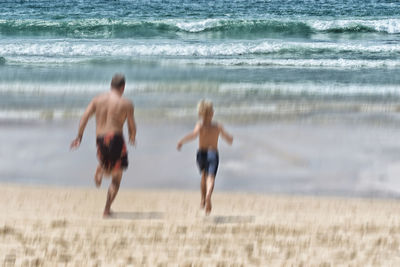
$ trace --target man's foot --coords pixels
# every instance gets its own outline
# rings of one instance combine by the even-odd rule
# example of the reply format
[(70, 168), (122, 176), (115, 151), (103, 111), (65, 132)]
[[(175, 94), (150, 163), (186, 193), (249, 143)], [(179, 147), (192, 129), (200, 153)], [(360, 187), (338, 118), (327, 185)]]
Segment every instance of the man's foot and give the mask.
[(94, 179), (95, 181), (96, 186), (98, 189), (101, 185), (103, 175), (103, 171), (101, 167), (99, 165), (96, 171)]
[(112, 210), (104, 210), (103, 214), (103, 218), (108, 218), (112, 217), (113, 213)]
[(208, 216), (210, 213), (212, 208), (211, 201), (212, 200), (208, 200), (206, 201), (205, 214)]

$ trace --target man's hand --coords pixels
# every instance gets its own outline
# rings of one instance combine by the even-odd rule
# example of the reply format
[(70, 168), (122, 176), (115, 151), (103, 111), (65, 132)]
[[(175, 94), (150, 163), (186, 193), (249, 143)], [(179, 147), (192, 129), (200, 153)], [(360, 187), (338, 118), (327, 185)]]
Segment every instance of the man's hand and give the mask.
[(76, 149), (80, 146), (81, 140), (82, 138), (78, 136), (79, 137), (77, 137), (71, 142), (70, 149)]
[(129, 137), (129, 144), (133, 146), (136, 146), (136, 141), (135, 137), (131, 137), (130, 139)]
[(183, 144), (180, 142), (178, 142), (177, 146), (177, 150), (180, 151)]

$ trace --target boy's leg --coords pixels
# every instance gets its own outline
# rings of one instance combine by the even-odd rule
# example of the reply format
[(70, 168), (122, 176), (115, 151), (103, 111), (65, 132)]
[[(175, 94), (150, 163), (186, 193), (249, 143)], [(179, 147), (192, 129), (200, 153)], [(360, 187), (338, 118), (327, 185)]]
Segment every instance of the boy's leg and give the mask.
[(207, 178), (206, 184), (207, 188), (206, 193), (206, 215), (210, 215), (209, 214), (211, 211), (212, 206), (211, 205), (211, 196), (213, 191), (215, 178), (213, 175), (208, 175)]
[(108, 190), (107, 199), (103, 215), (104, 216), (106, 217), (111, 215), (110, 209), (111, 205), (115, 198), (119, 189), (120, 184), (122, 176), (122, 171), (119, 171), (112, 174), (112, 181), (110, 185)]
[(95, 181), (96, 187), (99, 188), (101, 184), (104, 172), (103, 169), (100, 164), (99, 164), (96, 170), (94, 179)]
[(206, 174), (203, 170), (201, 180), (201, 203), (200, 207), (203, 208), (205, 207), (206, 191)]

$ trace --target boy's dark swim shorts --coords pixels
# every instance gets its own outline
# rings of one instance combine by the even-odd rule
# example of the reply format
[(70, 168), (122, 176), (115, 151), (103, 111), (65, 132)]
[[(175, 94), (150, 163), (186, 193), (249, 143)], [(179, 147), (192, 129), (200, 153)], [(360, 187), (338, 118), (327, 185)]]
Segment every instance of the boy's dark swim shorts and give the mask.
[(215, 177), (217, 173), (219, 162), (219, 156), (218, 151), (214, 150), (198, 150), (197, 155), (197, 163), (201, 173), (202, 172), (204, 171), (207, 175), (211, 174)]

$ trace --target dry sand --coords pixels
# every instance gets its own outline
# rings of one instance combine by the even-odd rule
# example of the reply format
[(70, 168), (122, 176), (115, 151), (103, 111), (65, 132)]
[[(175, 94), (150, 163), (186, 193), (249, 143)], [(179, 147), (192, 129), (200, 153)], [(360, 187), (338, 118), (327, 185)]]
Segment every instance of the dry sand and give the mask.
[(205, 217), (199, 209), (199, 192), (181, 191), (121, 191), (114, 204), (115, 218), (103, 220), (101, 216), (106, 195), (106, 190), (42, 187), (23, 187), (3, 184), (0, 188), (0, 258), (2, 266), (201, 266), (400, 266), (400, 201), (394, 200), (345, 199), (339, 198), (287, 196), (274, 196), (215, 192), (213, 200), (213, 211), (211, 216)]

